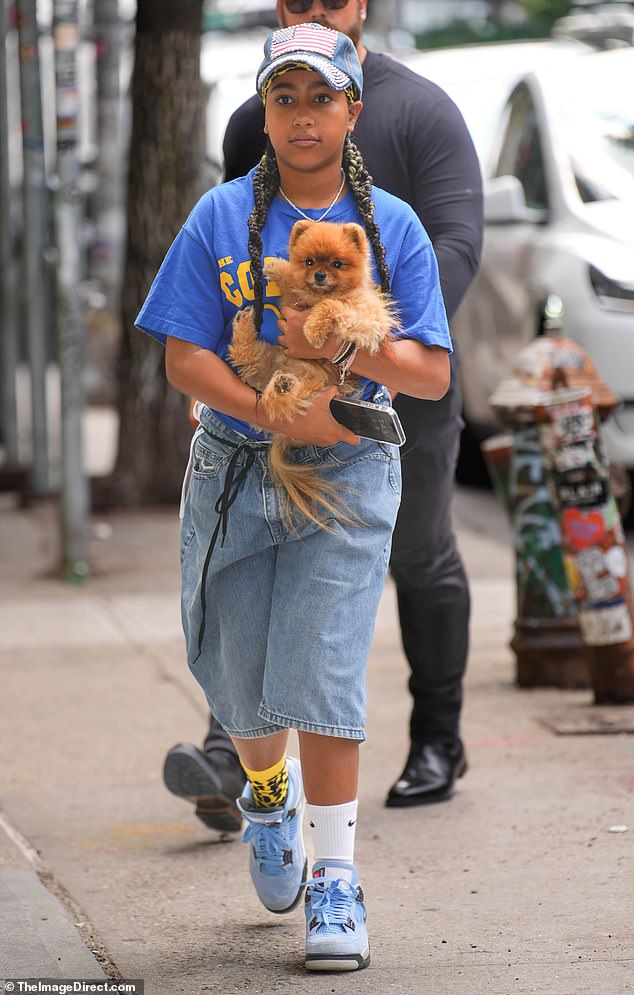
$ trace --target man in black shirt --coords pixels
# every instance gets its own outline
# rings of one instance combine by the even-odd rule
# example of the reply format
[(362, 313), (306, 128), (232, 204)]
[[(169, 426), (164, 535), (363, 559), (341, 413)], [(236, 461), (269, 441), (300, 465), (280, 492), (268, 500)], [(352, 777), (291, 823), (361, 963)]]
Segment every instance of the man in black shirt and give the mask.
[[(456, 357), (453, 353), (451, 387), (442, 401), (427, 401), (399, 395), (394, 402), (408, 438), (402, 462), (403, 494), (392, 545), (391, 570), (396, 585), (403, 645), (411, 670), (409, 687), (413, 700), (410, 728), (411, 749), (402, 775), (389, 791), (386, 804), (393, 807), (441, 801), (451, 797), (455, 781), (467, 768), (459, 727), (463, 677), (467, 659), (470, 600), (467, 580), (451, 526), (451, 499), (462, 421)], [(409, 203), (420, 217), (434, 245), (447, 313), (450, 321), (478, 267), (482, 233), (482, 200), (480, 171), (472, 142), (459, 110), (443, 90), (385, 55), (369, 52), (360, 41), (368, 0), (277, 0), (277, 17), (283, 27), (311, 20), (349, 35), (357, 47), (364, 74), (363, 104), (373, 112), (360, 115), (353, 135), (375, 184)], [(239, 829), (239, 820), (231, 799), (240, 793), (243, 777), (230, 740), (212, 717), (209, 733), (202, 750), (187, 744), (172, 748), (165, 761), (165, 781), (170, 791), (197, 801), (196, 813), (207, 825), (220, 829)], [(225, 132), (224, 147), (226, 181), (245, 174), (257, 163), (265, 148), (263, 104), (256, 94), (234, 113)]]

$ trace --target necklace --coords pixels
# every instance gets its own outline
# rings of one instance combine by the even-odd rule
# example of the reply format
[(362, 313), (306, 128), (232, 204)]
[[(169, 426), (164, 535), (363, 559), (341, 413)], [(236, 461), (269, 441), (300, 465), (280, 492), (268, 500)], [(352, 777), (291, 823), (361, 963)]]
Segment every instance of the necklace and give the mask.
[(293, 203), (286, 194), (280, 184), (279, 192), (283, 199), (302, 217), (306, 220), (316, 223), (323, 221), (333, 208), (337, 202), (345, 184), (346, 180), (346, 176), (342, 167), (341, 172), (342, 179), (341, 184), (333, 200), (329, 206), (318, 219), (311, 218)]

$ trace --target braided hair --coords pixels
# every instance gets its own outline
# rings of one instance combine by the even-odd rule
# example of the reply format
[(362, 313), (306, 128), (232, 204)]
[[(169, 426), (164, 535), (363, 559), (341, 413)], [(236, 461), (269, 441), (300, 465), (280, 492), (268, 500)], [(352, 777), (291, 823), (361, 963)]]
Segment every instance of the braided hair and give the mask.
[[(248, 218), (248, 245), (251, 262), (251, 273), (254, 295), (254, 320), (256, 329), (261, 327), (264, 310), (264, 299), (262, 247), (261, 233), (264, 227), (269, 208), (275, 197), (280, 185), (280, 177), (273, 147), (267, 138), (267, 146), (253, 176), (254, 206)], [(381, 293), (390, 294), (390, 276), (385, 250), (380, 238), (380, 230), (374, 219), (374, 206), (371, 198), (372, 178), (365, 168), (361, 154), (350, 138), (346, 136), (343, 153), (343, 168), (351, 191), (353, 195), (374, 255), (381, 283)]]
[(375, 259), (381, 283), (381, 290), (383, 294), (389, 294), (391, 288), (389, 268), (387, 264), (385, 248), (381, 241), (379, 228), (374, 219), (374, 205), (371, 198), (373, 181), (365, 166), (360, 152), (348, 134), (344, 142), (343, 161), (343, 167), (352, 193), (354, 197), (366, 231)]
[(248, 245), (251, 262), (251, 275), (254, 293), (254, 317), (255, 327), (260, 329), (264, 311), (264, 302), (262, 244), (261, 233), (265, 224), (268, 210), (275, 197), (280, 185), (280, 180), (275, 153), (268, 137), (267, 145), (264, 153), (255, 171), (253, 178), (254, 206), (248, 218)]

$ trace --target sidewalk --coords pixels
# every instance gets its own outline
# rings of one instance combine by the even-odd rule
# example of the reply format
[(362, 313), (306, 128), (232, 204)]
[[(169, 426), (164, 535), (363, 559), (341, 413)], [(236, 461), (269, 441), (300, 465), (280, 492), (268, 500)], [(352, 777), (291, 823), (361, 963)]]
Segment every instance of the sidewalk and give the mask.
[(374, 964), (356, 976), (304, 975), (302, 913), (275, 918), (260, 907), (249, 886), (245, 847), (212, 834), (193, 818), (190, 807), (165, 791), (161, 774), (164, 752), (177, 741), (201, 740), (205, 727), (205, 702), (184, 665), (178, 602), (178, 528), (175, 512), (149, 509), (105, 516), (93, 521), (92, 576), (83, 588), (71, 588), (48, 575), (55, 562), (55, 519), (51, 505), (18, 512), (9, 497), (0, 495), (0, 666), (2, 698), (0, 793), (0, 977), (144, 978), (146, 995), (298, 992), (335, 993), (458, 995), (610, 995), (634, 991), (632, 836), (634, 832), (634, 736), (555, 736), (542, 722), (554, 712), (587, 708), (590, 691), (516, 690), (513, 657), (507, 646), (515, 608), (509, 533), (501, 511), (497, 539), (490, 539), (470, 504), (458, 494), (456, 516), (459, 538), (471, 579), (473, 602), (472, 643), (463, 729), (471, 767), (450, 804), (400, 811), (383, 807), (385, 792), (400, 770), (407, 751), (406, 720), (409, 704), (392, 585), (386, 585), (369, 667), (369, 739), (363, 750), (358, 852), (369, 909)]

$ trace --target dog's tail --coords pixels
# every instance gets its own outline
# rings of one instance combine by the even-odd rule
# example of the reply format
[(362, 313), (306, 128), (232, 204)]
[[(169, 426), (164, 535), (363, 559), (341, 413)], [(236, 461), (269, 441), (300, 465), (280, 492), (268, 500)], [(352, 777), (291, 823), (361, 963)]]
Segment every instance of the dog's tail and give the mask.
[(270, 446), (268, 457), (269, 467), (279, 496), (283, 515), (288, 524), (292, 526), (293, 521), (289, 504), (298, 510), (301, 515), (328, 531), (334, 531), (333, 519), (347, 524), (359, 526), (363, 524), (361, 519), (355, 514), (343, 500), (339, 492), (324, 480), (320, 468), (314, 465), (300, 464), (289, 460), (288, 455), (293, 446), (291, 440), (283, 435), (274, 435)]

